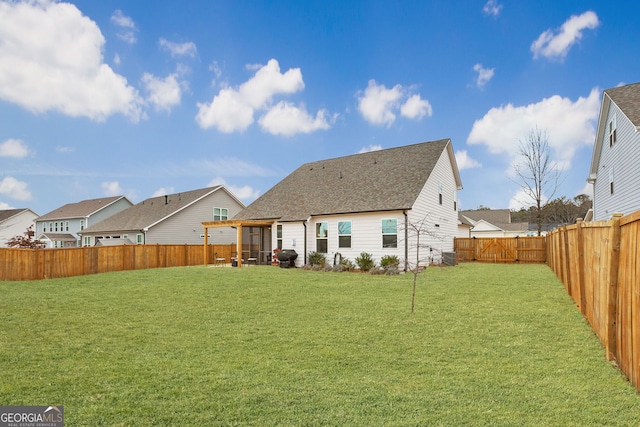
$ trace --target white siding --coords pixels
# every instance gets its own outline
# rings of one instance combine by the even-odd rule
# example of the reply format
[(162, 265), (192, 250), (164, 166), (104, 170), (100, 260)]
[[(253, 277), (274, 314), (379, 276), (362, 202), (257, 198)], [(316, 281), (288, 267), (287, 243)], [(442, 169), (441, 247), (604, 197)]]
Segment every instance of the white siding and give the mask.
[[(412, 210), (408, 211), (409, 224), (415, 225), (424, 223), (423, 229), (429, 233), (421, 233), (420, 256), (421, 260), (427, 254), (423, 245), (429, 245), (433, 250), (433, 261), (440, 262), (441, 252), (453, 251), (453, 240), (458, 232), (458, 218), (457, 205), (454, 210), (454, 202), (457, 198), (457, 188), (454, 174), (449, 157), (448, 150), (444, 150), (425, 185)], [(415, 250), (416, 244), (410, 240), (409, 245), (409, 262), (415, 262), (416, 256)], [(442, 188), (442, 204), (439, 203), (440, 188)]]
[[(603, 135), (602, 147), (594, 189), (594, 220), (607, 220), (615, 213), (627, 214), (640, 210), (640, 174), (637, 167), (640, 163), (640, 134), (635, 127), (612, 101), (607, 115), (606, 129)], [(617, 130), (617, 142), (610, 148), (608, 126), (614, 114), (616, 114)], [(612, 170), (614, 181), (614, 194), (610, 193), (609, 177)]]
[[(243, 208), (235, 199), (222, 189), (218, 190), (191, 205), (179, 212), (150, 228), (147, 234), (145, 243), (150, 244), (203, 244), (203, 240), (200, 236), (204, 233), (202, 222), (213, 221), (213, 207), (227, 208), (229, 220)], [(237, 239), (237, 231), (231, 227), (209, 228), (210, 237), (209, 242), (213, 244), (226, 244), (235, 243)], [(135, 244), (135, 236), (128, 236)]]
[[(34, 225), (34, 221), (38, 216), (30, 210), (26, 210), (4, 221), (0, 225), (0, 247), (6, 247), (7, 241), (16, 236), (23, 236), (26, 231), (30, 226)], [(35, 238), (37, 239), (38, 235), (36, 232)]]
[[(363, 252), (370, 253), (378, 264), (382, 256), (389, 255), (394, 255), (403, 260), (404, 256), (404, 216), (401, 212), (395, 211), (393, 212), (382, 212), (358, 214), (320, 216), (312, 218), (309, 222), (307, 228), (308, 252), (313, 252), (317, 250), (316, 237), (315, 232), (317, 223), (328, 222), (328, 233), (327, 262), (332, 265), (337, 252), (343, 257), (355, 262), (355, 258)], [(382, 219), (396, 219), (398, 224), (398, 248), (382, 248)], [(339, 248), (338, 235), (338, 222), (352, 221), (351, 248)]]
[[(305, 233), (304, 224), (301, 222), (286, 222), (284, 223), (275, 223), (272, 228), (272, 247), (277, 249), (277, 224), (282, 224), (282, 249), (293, 249), (299, 254), (295, 262), (296, 267), (302, 267), (305, 263)], [(312, 249), (307, 248), (306, 253), (312, 251)]]

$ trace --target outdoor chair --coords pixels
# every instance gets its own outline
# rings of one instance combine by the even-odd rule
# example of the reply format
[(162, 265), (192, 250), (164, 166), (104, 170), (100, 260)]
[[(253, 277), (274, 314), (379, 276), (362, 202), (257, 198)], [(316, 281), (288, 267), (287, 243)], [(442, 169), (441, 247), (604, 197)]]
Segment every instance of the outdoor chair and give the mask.
[(226, 263), (226, 258), (224, 257), (219, 257), (217, 251), (214, 255), (215, 261), (215, 265), (218, 266), (224, 266)]

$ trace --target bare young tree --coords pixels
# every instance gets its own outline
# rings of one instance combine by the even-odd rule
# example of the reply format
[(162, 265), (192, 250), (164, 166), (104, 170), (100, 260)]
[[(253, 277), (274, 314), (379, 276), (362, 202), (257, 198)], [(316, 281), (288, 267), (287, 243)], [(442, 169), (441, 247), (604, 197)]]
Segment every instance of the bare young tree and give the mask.
[(538, 236), (542, 234), (542, 225), (543, 221), (542, 208), (544, 207), (543, 196), (547, 200), (551, 200), (558, 189), (560, 183), (561, 173), (559, 169), (554, 165), (550, 157), (550, 148), (548, 142), (548, 135), (546, 130), (541, 130), (537, 126), (530, 131), (525, 141), (519, 139), (519, 153), (520, 161), (515, 164), (514, 168), (515, 172), (520, 179), (518, 183), (526, 195), (532, 199), (535, 203), (535, 218)]
[(427, 238), (430, 237), (437, 240), (442, 241), (443, 237), (438, 233), (432, 225), (432, 221), (429, 221), (430, 216), (428, 213), (422, 220), (414, 222), (409, 221), (406, 223), (407, 237), (409, 240), (409, 246), (415, 249), (415, 261), (405, 259), (405, 271), (411, 271), (413, 274), (413, 282), (411, 304), (411, 312), (413, 315), (415, 308), (415, 300), (417, 285), (417, 277), (423, 270), (433, 262), (432, 252), (434, 248), (427, 243)]

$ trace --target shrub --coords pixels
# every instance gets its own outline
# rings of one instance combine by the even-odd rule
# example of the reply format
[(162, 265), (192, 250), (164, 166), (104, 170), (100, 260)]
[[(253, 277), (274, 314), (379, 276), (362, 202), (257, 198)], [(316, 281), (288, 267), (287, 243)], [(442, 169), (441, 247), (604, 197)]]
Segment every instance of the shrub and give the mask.
[(398, 257), (394, 255), (386, 255), (381, 258), (380, 262), (380, 266), (386, 270), (393, 268), (397, 269), (399, 265), (400, 261)]
[(375, 265), (375, 263), (371, 254), (364, 252), (363, 252), (357, 257), (356, 257), (355, 261), (361, 271), (367, 272), (372, 269)]
[(352, 271), (356, 269), (356, 267), (355, 263), (347, 258), (342, 258), (340, 263), (341, 267), (342, 265), (343, 271)]
[(315, 251), (309, 253), (309, 264), (312, 266), (317, 266), (324, 267), (326, 264), (326, 255), (322, 253), (316, 252)]

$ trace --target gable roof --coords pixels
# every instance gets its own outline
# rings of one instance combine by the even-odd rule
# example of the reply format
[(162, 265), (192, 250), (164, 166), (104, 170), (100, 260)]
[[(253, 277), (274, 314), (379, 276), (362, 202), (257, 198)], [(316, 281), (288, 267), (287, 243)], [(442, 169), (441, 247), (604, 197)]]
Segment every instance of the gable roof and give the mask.
[(484, 220), (489, 223), (494, 224), (504, 224), (511, 223), (511, 215), (510, 210), (506, 209), (480, 209), (478, 210), (468, 210), (460, 211), (460, 215), (469, 219), (474, 223), (479, 221)]
[(36, 219), (36, 221), (53, 220), (76, 218), (83, 218), (88, 217), (121, 199), (128, 199), (124, 196), (115, 196), (111, 197), (85, 200), (79, 202), (66, 204)]
[(298, 221), (305, 220), (314, 215), (322, 215), (411, 209), (442, 153), (447, 149), (458, 190), (462, 186), (450, 139), (435, 141), (323, 160), (304, 164), (294, 171), (235, 216), (234, 219), (278, 219), (282, 221)]
[(635, 83), (627, 85), (604, 90), (600, 110), (597, 129), (589, 175), (588, 182), (593, 183), (596, 179), (604, 135), (607, 128), (607, 119), (610, 106), (612, 102), (614, 103), (636, 128), (640, 132), (640, 83)]
[(26, 211), (31, 211), (34, 215), (38, 216), (34, 212), (27, 208), (23, 208), (19, 209), (10, 209), (0, 210), (0, 223), (12, 218), (17, 215)]
[(117, 231), (145, 230), (172, 216), (207, 196), (221, 189), (236, 198), (220, 185), (219, 186), (211, 187), (163, 196), (149, 198), (137, 204), (111, 216), (102, 221), (87, 228), (78, 234), (84, 234)]

